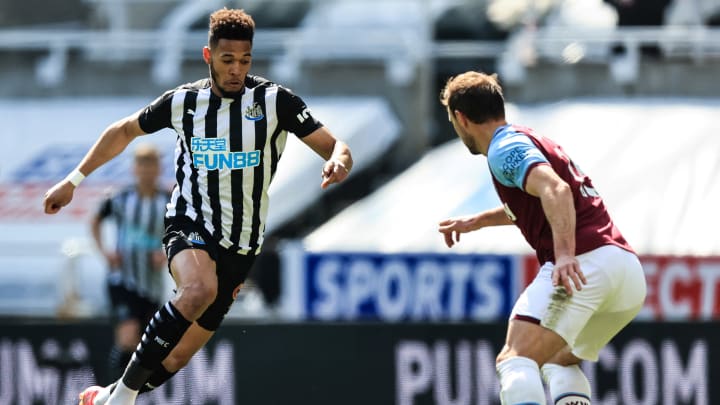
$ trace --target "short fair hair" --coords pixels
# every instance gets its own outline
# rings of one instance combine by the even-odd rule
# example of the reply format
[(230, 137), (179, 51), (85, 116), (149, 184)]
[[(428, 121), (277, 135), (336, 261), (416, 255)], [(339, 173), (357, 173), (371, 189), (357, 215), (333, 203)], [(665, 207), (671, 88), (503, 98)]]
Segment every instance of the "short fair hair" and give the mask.
[(134, 150), (134, 160), (136, 163), (145, 162), (160, 162), (160, 154), (158, 149), (154, 144), (145, 142), (145, 143), (138, 144)]
[(503, 92), (496, 74), (489, 75), (484, 73), (473, 71), (469, 71), (450, 78), (441, 92), (440, 97), (441, 103), (451, 111), (460, 111), (474, 123), (482, 123), (489, 120), (505, 118), (505, 113)]

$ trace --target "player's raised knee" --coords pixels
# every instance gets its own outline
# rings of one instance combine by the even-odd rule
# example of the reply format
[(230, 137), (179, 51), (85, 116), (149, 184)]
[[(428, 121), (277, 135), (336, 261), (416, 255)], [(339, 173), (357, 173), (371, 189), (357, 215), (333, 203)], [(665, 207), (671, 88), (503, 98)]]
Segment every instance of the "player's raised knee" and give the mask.
[(189, 312), (197, 315), (193, 316), (187, 315), (191, 318), (195, 319), (216, 299), (217, 293), (217, 283), (207, 282), (198, 280), (187, 284), (179, 288), (177, 294), (176, 299), (178, 308), (182, 311), (185, 309)]

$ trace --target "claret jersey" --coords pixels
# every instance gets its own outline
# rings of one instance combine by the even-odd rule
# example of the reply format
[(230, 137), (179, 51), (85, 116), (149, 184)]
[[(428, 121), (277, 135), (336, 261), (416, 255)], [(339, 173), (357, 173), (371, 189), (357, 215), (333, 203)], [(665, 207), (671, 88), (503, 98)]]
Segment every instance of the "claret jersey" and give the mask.
[(540, 199), (529, 194), (524, 191), (528, 173), (535, 166), (541, 164), (551, 165), (554, 170), (570, 187), (573, 194), (576, 213), (576, 256), (604, 245), (615, 245), (632, 252), (631, 248), (611, 219), (598, 192), (594, 188), (589, 177), (580, 170), (558, 144), (549, 139), (535, 133), (532, 129), (508, 124), (497, 129), (488, 148), (487, 158), (494, 184), (508, 216), (519, 228), (531, 247), (535, 250), (540, 263), (554, 262), (554, 254), (552, 232), (541, 205)]

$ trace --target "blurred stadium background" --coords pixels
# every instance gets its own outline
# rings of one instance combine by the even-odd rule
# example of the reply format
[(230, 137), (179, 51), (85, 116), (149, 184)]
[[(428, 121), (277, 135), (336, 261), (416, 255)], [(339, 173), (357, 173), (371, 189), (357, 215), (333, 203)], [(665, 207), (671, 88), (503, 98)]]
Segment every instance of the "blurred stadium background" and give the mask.
[[(469, 69), (499, 73), (509, 103), (508, 119), (558, 139), (591, 176), (622, 230), (643, 258), (650, 292), (642, 314), (603, 352), (599, 363), (584, 365), (593, 385), (596, 405), (720, 404), (719, 342), (720, 218), (716, 211), (720, 200), (720, 119), (720, 0), (230, 0), (27, 0), (0, 2), (0, 138), (5, 149), (0, 162), (0, 404), (70, 404), (85, 385), (105, 382), (105, 356), (112, 342), (104, 285), (106, 270), (89, 237), (89, 214), (107, 190), (129, 181), (127, 153), (90, 177), (78, 190), (73, 205), (55, 217), (43, 216), (40, 203), (47, 188), (71, 170), (107, 124), (144, 106), (166, 89), (208, 75), (201, 57), (209, 12), (224, 5), (245, 8), (257, 21), (253, 72), (288, 86), (304, 97), (321, 121), (352, 147), (357, 166), (348, 182), (325, 193), (318, 188), (320, 160), (294, 140), (290, 140), (274, 185), (266, 248), (253, 275), (217, 336), (171, 383), (139, 401), (143, 404), (498, 404), (494, 357), (503, 342), (506, 314), (537, 266), (519, 232), (509, 228), (468, 234), (452, 252), (445, 248), (435, 226), (443, 217), (474, 212), (497, 204), (483, 158), (470, 156), (455, 137), (436, 96), (448, 77)], [(165, 151), (166, 181), (170, 182), (172, 133), (149, 137)]]

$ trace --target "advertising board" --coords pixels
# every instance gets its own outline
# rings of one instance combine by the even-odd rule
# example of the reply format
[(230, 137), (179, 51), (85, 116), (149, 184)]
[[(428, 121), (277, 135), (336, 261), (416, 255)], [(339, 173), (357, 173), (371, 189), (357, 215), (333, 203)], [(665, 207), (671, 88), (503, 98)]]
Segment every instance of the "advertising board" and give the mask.
[(330, 321), (341, 320), (419, 321), (438, 320), (454, 321), (463, 320), (497, 320), (509, 313), (514, 299), (517, 272), (514, 256), (502, 255), (387, 254), (377, 253), (301, 253), (292, 260), (300, 260), (299, 266), (288, 264), (286, 292), (292, 300), (285, 305), (295, 309), (294, 317), (301, 319)]
[[(367, 405), (498, 405), (498, 387), (493, 360), (503, 343), (505, 323), (320, 323), (250, 324), (230, 322), (221, 328), (206, 348), (199, 352), (189, 365), (164, 386), (139, 398), (139, 405), (161, 404), (230, 405), (241, 403), (268, 405), (303, 403), (319, 405)], [(626, 328), (602, 351), (598, 362), (582, 364), (593, 388), (593, 405), (706, 405), (720, 402), (720, 386), (712, 383), (720, 378), (720, 351), (714, 343), (720, 339), (720, 325), (712, 322), (666, 323), (635, 322)], [(85, 386), (103, 381), (106, 356), (111, 344), (111, 329), (105, 323), (27, 323), (0, 321), (0, 405), (74, 403), (77, 393)]]

